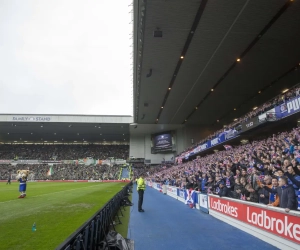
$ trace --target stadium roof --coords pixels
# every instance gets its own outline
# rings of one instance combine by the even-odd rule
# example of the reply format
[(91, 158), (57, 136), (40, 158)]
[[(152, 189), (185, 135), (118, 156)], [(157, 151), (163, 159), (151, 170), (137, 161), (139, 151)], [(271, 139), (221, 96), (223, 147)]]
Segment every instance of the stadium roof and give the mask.
[(147, 124), (139, 125), (132, 123), (134, 117), (128, 116), (107, 116), (61, 115), (32, 115), (2, 114), (0, 117), (0, 142), (9, 143), (115, 143), (119, 144), (122, 143), (129, 144), (130, 134), (142, 135), (151, 133), (155, 133), (172, 130), (182, 127), (182, 125), (165, 125)]
[(148, 124), (152, 123), (165, 124), (195, 124), (203, 126), (219, 126), (230, 123), (236, 118), (240, 117), (288, 88), (300, 82), (299, 72), (300, 54), (300, 35), (299, 31), (300, 21), (300, 1), (269, 0), (261, 1), (235, 0), (221, 1), (193, 0), (189, 1), (183, 0), (164, 1), (158, 0), (149, 1), (141, 0), (134, 0), (135, 13), (134, 24), (135, 29), (134, 93), (134, 108), (135, 122)]
[(55, 142), (60, 143), (80, 143), (84, 142), (91, 143), (116, 142), (129, 143), (129, 125), (133, 120), (131, 116), (94, 116), (72, 115), (7, 115), (0, 115), (0, 142), (15, 142), (22, 143), (26, 142), (30, 143), (43, 142), (51, 143)]

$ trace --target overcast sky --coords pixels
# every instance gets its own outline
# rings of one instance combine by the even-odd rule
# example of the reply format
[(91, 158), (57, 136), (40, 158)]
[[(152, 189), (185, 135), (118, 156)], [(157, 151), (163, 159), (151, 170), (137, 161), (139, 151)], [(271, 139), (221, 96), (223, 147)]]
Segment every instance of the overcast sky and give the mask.
[(131, 14), (132, 6), (128, 6), (133, 0), (0, 0), (0, 113), (29, 114), (86, 114), (109, 115), (132, 115), (132, 60), (130, 55), (132, 51), (130, 35), (132, 33)]

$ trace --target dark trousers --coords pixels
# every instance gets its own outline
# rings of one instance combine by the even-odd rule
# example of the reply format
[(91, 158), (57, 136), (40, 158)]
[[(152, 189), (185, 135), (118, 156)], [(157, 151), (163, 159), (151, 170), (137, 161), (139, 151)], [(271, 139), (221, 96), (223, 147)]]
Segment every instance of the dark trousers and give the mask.
[(139, 197), (138, 204), (138, 210), (142, 210), (143, 199), (144, 191), (145, 190), (138, 190)]

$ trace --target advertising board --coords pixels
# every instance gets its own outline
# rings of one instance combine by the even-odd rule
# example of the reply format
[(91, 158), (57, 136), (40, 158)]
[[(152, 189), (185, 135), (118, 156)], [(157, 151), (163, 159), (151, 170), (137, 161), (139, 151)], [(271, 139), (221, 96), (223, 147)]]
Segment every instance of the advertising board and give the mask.
[(177, 188), (176, 187), (168, 186), (167, 187), (167, 194), (173, 197), (177, 198)]
[(199, 196), (198, 200), (199, 202), (200, 210), (203, 212), (207, 213), (209, 212), (208, 207), (208, 196), (209, 195), (200, 193)]
[(233, 218), (237, 220), (258, 228), (286, 239), (287, 240), (300, 244), (300, 217), (290, 214), (283, 212), (275, 211), (256, 206), (252, 206), (251, 203), (242, 203), (216, 197), (209, 196), (209, 209)]

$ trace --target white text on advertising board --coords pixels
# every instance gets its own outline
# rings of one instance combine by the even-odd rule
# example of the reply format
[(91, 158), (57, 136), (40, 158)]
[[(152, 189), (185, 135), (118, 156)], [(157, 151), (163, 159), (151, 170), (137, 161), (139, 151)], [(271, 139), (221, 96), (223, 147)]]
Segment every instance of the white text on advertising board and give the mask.
[(229, 215), (234, 217), (238, 217), (238, 208), (230, 205), (228, 201), (227, 204), (223, 204), (219, 199), (217, 202), (213, 201), (211, 203), (211, 207), (216, 210)]
[(214, 138), (216, 139), (211, 140), (211, 145), (213, 146), (219, 143), (219, 138)]
[(295, 111), (299, 110), (300, 104), (300, 98), (296, 98), (298, 99), (295, 99), (287, 103), (288, 114), (289, 113), (293, 110), (294, 111)]
[(247, 129), (248, 128), (253, 126), (253, 122), (251, 122), (247, 124), (246, 125)]
[(295, 224), (289, 221), (289, 216), (285, 215), (284, 217), (284, 221), (279, 218), (275, 218), (268, 215), (267, 211), (261, 211), (258, 215), (256, 212), (252, 212), (250, 211), (250, 207), (247, 207), (247, 221), (251, 224), (253, 224), (271, 231), (276, 232), (279, 234), (283, 234), (285, 236), (296, 239), (298, 241), (300, 241), (300, 226), (299, 224)]

